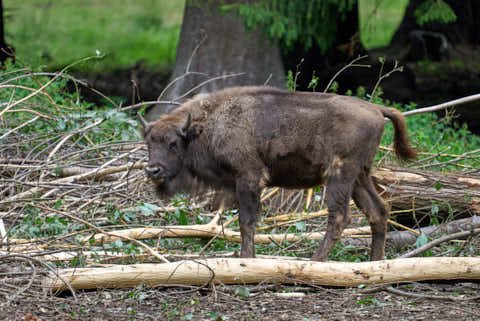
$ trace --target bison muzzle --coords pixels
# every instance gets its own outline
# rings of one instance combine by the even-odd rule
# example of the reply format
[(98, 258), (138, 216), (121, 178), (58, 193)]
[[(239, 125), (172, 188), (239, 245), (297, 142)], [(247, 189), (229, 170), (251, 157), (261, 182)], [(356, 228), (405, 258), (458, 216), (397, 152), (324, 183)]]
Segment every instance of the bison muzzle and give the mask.
[(370, 174), (374, 156), (383, 133), (386, 117), (392, 121), (395, 130), (394, 147), (397, 156), (404, 160), (416, 157), (416, 151), (409, 146), (404, 117), (399, 111), (370, 103), (357, 98), (323, 93), (289, 92), (269, 87), (237, 87), (194, 98), (152, 123), (147, 123), (141, 118), (143, 135), (148, 148), (149, 160), (146, 172), (155, 184), (159, 195), (170, 195), (188, 188), (193, 179), (217, 189), (222, 188), (235, 194), (240, 207), (239, 218), (242, 239), (241, 257), (254, 257), (254, 228), (260, 208), (260, 192), (263, 187), (305, 188), (326, 184), (326, 202), (329, 211), (326, 235), (314, 256), (313, 260), (326, 260), (331, 248), (340, 238), (345, 226), (350, 222), (349, 203), (351, 197), (367, 217), (372, 230), (371, 260), (383, 259), (389, 211), (375, 190)]

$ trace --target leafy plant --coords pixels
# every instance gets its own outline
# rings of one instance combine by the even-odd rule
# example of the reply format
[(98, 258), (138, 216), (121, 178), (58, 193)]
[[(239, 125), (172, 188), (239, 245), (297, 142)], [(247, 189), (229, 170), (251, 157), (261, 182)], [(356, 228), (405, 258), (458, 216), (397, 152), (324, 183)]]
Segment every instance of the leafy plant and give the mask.
[[(67, 133), (72, 134), (72, 139), (81, 145), (87, 146), (93, 144), (107, 143), (113, 140), (121, 141), (136, 140), (140, 138), (137, 122), (125, 112), (117, 111), (111, 103), (98, 107), (79, 99), (79, 92), (71, 92), (68, 86), (68, 74), (61, 75), (42, 90), (39, 89), (48, 83), (53, 78), (44, 76), (43, 70), (38, 68), (28, 73), (12, 78), (11, 73), (19, 73), (20, 65), (16, 64), (8, 64), (5, 71), (0, 76), (0, 81), (11, 87), (0, 91), (0, 102), (16, 102), (29, 97), (24, 105), (33, 107), (14, 107), (9, 109), (5, 115), (8, 119), (10, 127), (23, 125), (16, 132), (26, 134), (38, 133), (45, 138), (51, 138), (55, 141)], [(0, 130), (0, 136), (9, 130), (2, 126)], [(84, 128), (88, 128), (93, 125), (87, 136), (83, 131)], [(36, 114), (38, 118), (36, 121), (30, 122)], [(4, 104), (0, 109), (6, 108), (8, 104)], [(36, 146), (25, 146), (30, 149)]]
[(449, 4), (442, 0), (424, 0), (415, 10), (414, 14), (417, 19), (418, 24), (421, 26), (427, 23), (437, 21), (442, 23), (446, 23), (455, 22), (457, 17), (452, 9)]
[(314, 43), (318, 44), (324, 52), (329, 48), (334, 41), (338, 23), (342, 23), (345, 19), (346, 13), (352, 10), (357, 0), (330, 0), (296, 1), (274, 0), (266, 0), (248, 4), (227, 4), (220, 7), (224, 12), (229, 11), (234, 11), (244, 18), (245, 26), (249, 29), (258, 28), (263, 31), (272, 39), (279, 39), (283, 47), (291, 49), (294, 43), (300, 43), (304, 45), (305, 49), (309, 49)]

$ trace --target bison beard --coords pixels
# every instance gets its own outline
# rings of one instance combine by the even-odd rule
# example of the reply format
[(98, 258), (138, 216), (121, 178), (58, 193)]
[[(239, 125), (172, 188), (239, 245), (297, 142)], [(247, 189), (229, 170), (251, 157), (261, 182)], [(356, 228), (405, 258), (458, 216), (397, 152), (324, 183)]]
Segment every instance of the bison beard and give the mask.
[(404, 160), (416, 157), (416, 151), (409, 146), (404, 117), (397, 110), (376, 105), (356, 98), (329, 94), (313, 93), (292, 93), (269, 87), (237, 87), (194, 98), (150, 125), (141, 118), (143, 135), (149, 151), (149, 161), (146, 172), (156, 185), (159, 195), (169, 195), (182, 190), (190, 191), (197, 188), (197, 182), (234, 194), (240, 206), (239, 221), (242, 238), (241, 257), (254, 257), (254, 229), (260, 207), (259, 195), (263, 187), (274, 186), (289, 188), (307, 188), (325, 183), (327, 187), (326, 200), (329, 212), (326, 236), (313, 258), (317, 260), (325, 260), (334, 244), (338, 241), (345, 227), (350, 222), (349, 201), (351, 197), (367, 217), (372, 230), (371, 260), (381, 260), (384, 255), (388, 210), (376, 192), (370, 174), (371, 166), (383, 132), (386, 116), (394, 125), (394, 148), (398, 157)]

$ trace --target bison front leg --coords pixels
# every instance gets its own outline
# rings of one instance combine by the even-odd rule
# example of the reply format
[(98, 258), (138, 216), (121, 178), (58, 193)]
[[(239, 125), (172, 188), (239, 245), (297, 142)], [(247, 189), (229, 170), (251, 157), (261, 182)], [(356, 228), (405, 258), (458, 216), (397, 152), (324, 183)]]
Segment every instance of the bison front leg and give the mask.
[(240, 207), (239, 218), (240, 230), (242, 239), (241, 252), (240, 256), (243, 258), (253, 258), (255, 255), (254, 242), (255, 224), (258, 216), (260, 205), (259, 185), (256, 180), (239, 179), (236, 184), (236, 191), (237, 197)]

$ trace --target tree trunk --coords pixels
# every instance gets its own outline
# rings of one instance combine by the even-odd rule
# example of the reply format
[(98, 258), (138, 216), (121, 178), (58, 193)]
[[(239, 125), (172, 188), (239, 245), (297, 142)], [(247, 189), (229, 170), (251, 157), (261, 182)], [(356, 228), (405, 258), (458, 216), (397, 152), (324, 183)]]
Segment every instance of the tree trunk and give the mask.
[[(167, 90), (161, 100), (175, 100), (202, 83), (214, 77), (238, 73), (245, 73), (241, 75), (212, 81), (192, 91), (188, 96), (199, 93), (215, 91), (224, 88), (241, 85), (262, 85), (268, 81), (269, 86), (284, 87), (285, 75), (277, 43), (271, 41), (258, 30), (246, 31), (244, 25), (243, 19), (232, 13), (223, 14), (218, 11), (221, 4), (236, 3), (253, 3), (259, 0), (223, 1), (198, 0), (194, 3), (186, 2), (183, 22), (177, 52), (175, 66), (170, 81), (174, 82)], [(155, 105), (147, 111), (147, 119), (151, 121), (175, 108), (175, 105)]]
[(68, 289), (59, 276), (68, 281), (73, 289), (119, 288), (133, 287), (144, 284), (148, 286), (169, 285), (198, 285), (211, 283), (232, 284), (238, 284), (261, 283), (266, 281), (289, 284), (304, 282), (308, 284), (334, 286), (357, 286), (361, 284), (384, 284), (427, 280), (470, 279), (480, 279), (480, 258), (470, 257), (461, 258), (445, 257), (436, 258), (412, 258), (356, 263), (303, 261), (297, 260), (273, 259), (201, 259), (160, 264), (145, 264), (121, 265), (104, 268), (79, 268), (60, 270), (54, 274), (49, 274), (44, 280), (43, 287), (55, 291)]
[(5, 61), (9, 58), (13, 58), (14, 51), (12, 47), (7, 44), (5, 40), (5, 33), (4, 24), (5, 26), (4, 17), (3, 0), (0, 0), (0, 62), (2, 66), (4, 65)]
[[(312, 90), (307, 87), (312, 79), (313, 72), (319, 79), (319, 85), (316, 91), (322, 91), (332, 76), (342, 67), (353, 59), (366, 53), (365, 49), (360, 41), (359, 32), (358, 3), (355, 3), (350, 11), (346, 12), (341, 16), (337, 16), (337, 28), (334, 41), (330, 48), (324, 53), (319, 45), (315, 41), (310, 49), (305, 49), (304, 43), (300, 42), (295, 43), (291, 49), (287, 48), (283, 51), (283, 59), (286, 70), (290, 70), (295, 73), (299, 64), (298, 70), (300, 73), (297, 80), (297, 89), (303, 91)], [(347, 81), (349, 77), (345, 77), (345, 82), (341, 81), (340, 85), (348, 86)]]

